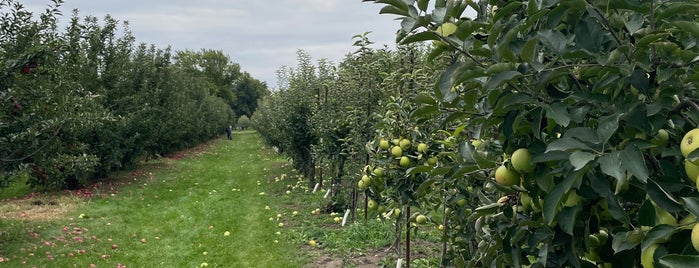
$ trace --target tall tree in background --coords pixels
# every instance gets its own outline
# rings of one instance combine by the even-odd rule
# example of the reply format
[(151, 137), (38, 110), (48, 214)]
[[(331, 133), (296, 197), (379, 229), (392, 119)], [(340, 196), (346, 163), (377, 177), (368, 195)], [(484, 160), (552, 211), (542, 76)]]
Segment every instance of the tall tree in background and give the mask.
[(252, 116), (252, 115), (257, 108), (258, 100), (269, 95), (270, 93), (265, 83), (253, 78), (248, 72), (243, 72), (235, 83), (233, 91), (236, 97), (235, 101), (231, 106), (236, 115), (241, 116), (245, 115), (248, 117)]

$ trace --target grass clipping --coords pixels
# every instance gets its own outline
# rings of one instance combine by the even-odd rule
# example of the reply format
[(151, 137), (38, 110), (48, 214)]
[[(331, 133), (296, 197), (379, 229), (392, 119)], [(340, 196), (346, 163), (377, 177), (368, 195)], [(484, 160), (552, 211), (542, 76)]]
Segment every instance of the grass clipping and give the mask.
[(5, 201), (0, 204), (0, 219), (26, 220), (37, 221), (48, 221), (65, 218), (70, 213), (76, 210), (79, 207), (83, 201), (80, 197), (74, 196), (57, 196), (48, 198), (44, 197), (34, 197), (26, 199)]

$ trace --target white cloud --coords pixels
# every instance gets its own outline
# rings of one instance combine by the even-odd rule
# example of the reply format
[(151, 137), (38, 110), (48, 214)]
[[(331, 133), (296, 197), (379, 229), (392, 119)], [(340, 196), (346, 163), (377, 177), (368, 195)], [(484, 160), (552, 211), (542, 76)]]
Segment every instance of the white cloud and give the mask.
[[(180, 0), (67, 0), (62, 9), (65, 17), (61, 21), (68, 22), (72, 9), (79, 8), (81, 16), (92, 15), (100, 18), (107, 14), (120, 21), (129, 21), (130, 27), (138, 42), (151, 43), (163, 48), (169, 45), (176, 50), (187, 49), (197, 51), (203, 48), (221, 50), (235, 62), (240, 64), (242, 70), (251, 73), (255, 78), (265, 81), (272, 87), (276, 86), (276, 70), (283, 65), (296, 66), (296, 50), (301, 49), (307, 51), (314, 59), (327, 58), (337, 63), (354, 50), (352, 36), (370, 31), (370, 39), (376, 43), (375, 47), (394, 44), (395, 32), (401, 25), (393, 16), (377, 14), (383, 5), (362, 2), (358, 0), (286, 0), (264, 1), (242, 0), (202, 0), (198, 1)], [(50, 1), (46, 0), (23, 0), (24, 4), (36, 11), (42, 11)]]
[(176, 7), (156, 12), (146, 12), (139, 10), (133, 13), (123, 13), (118, 15), (126, 17), (134, 27), (143, 27), (151, 32), (172, 33), (191, 33), (199, 31), (203, 31), (222, 30), (232, 25), (240, 25), (245, 22), (239, 18), (246, 15), (245, 11), (231, 8), (220, 9), (210, 8), (196, 8)]

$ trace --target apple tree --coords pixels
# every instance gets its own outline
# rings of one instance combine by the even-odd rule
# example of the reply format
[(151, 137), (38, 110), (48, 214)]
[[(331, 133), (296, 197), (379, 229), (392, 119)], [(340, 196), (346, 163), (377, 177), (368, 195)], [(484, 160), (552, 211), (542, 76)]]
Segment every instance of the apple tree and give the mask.
[[(429, 99), (415, 98), (416, 111), (431, 111), (432, 117), (441, 120), (442, 132), (451, 134), (443, 149), (446, 171), (438, 168), (424, 171), (430, 178), (455, 181), (456, 191), (470, 198), (465, 204), (471, 206), (450, 219), (452, 228), (445, 231), (445, 237), (451, 244), (445, 265), (466, 266), (596, 267), (601, 265), (689, 267), (699, 262), (699, 257), (689, 238), (699, 210), (695, 178), (685, 175), (685, 158), (694, 161), (699, 153), (680, 152), (680, 141), (688, 131), (697, 127), (699, 111), (696, 88), (699, 28), (696, 3), (676, 1), (583, 0), (565, 1), (518, 1), (376, 0), (383, 6), (381, 13), (397, 15), (400, 21), (399, 43), (432, 42), (431, 60), (450, 59), (450, 64), (434, 77)], [(503, 171), (515, 175), (514, 186), (504, 182), (496, 172), (501, 165)], [(513, 153), (523, 147), (530, 154), (518, 154)]]
[[(77, 9), (69, 19), (65, 30), (59, 29), (62, 1), (54, 0), (44, 12), (35, 16), (18, 1), (2, 0), (0, 4), (0, 100), (3, 110), (0, 115), (0, 187), (9, 185), (15, 178), (25, 177), (32, 186), (53, 189), (80, 187), (96, 179), (104, 178), (111, 171), (131, 165), (145, 158), (166, 154), (207, 141), (220, 135), (235, 118), (231, 102), (240, 91), (259, 90), (260, 82), (248, 77), (248, 86), (233, 89), (241, 75), (237, 64), (232, 63), (219, 51), (206, 50), (196, 55), (207, 60), (206, 72), (191, 76), (183, 64), (175, 64), (176, 59), (170, 49), (159, 49), (152, 45), (137, 44), (126, 23), (121, 23), (107, 14), (102, 20), (91, 16), (79, 17)], [(247, 101), (252, 101), (257, 94), (248, 94)], [(213, 64), (226, 67), (219, 69), (209, 66)]]

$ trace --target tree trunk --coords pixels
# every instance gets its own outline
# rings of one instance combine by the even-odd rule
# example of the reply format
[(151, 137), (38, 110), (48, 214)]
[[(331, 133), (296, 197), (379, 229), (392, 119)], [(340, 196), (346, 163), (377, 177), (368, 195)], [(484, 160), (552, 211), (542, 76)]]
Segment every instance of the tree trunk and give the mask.
[(406, 258), (406, 268), (410, 268), (411, 257), (410, 254), (411, 248), (410, 250), (411, 243), (411, 234), (410, 229), (411, 231), (410, 220), (410, 205), (406, 206), (406, 216), (405, 214), (406, 220), (406, 250), (405, 254)]

